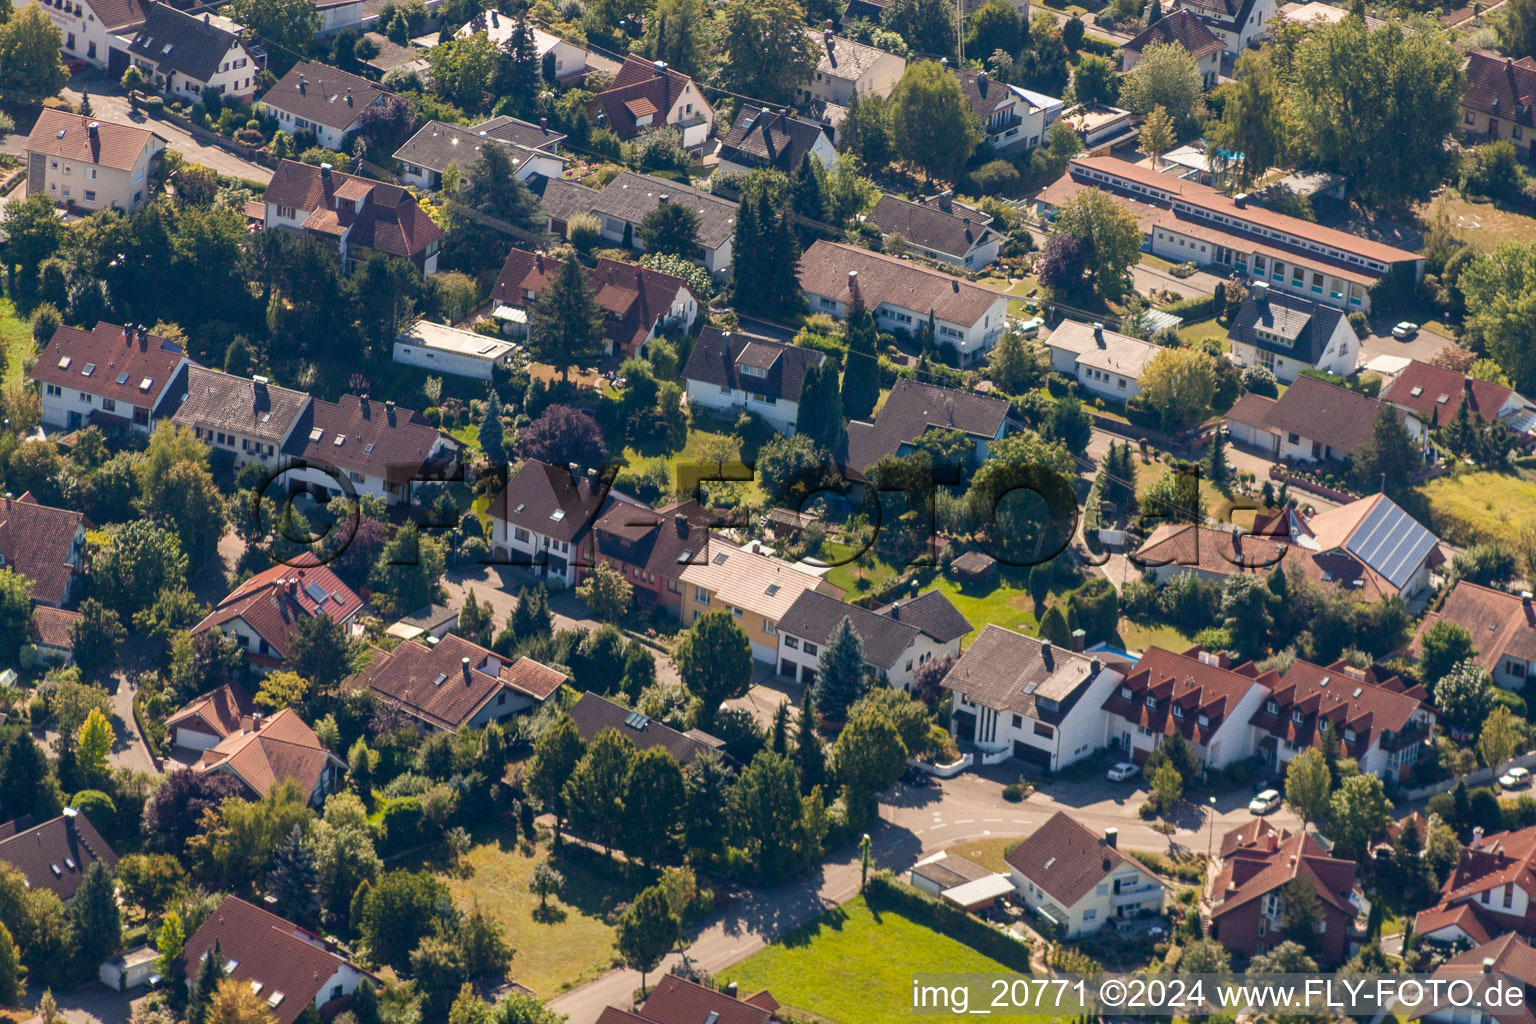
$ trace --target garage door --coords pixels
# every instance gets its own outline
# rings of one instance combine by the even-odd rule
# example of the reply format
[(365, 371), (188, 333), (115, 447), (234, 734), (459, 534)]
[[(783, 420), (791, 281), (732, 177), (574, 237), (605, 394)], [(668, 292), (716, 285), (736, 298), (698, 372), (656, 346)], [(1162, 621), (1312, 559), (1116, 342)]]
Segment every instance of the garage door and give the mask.
[(1052, 756), (1049, 750), (1031, 745), (1015, 739), (1013, 743), (1013, 755), (1016, 759), (1047, 769), (1051, 767)]

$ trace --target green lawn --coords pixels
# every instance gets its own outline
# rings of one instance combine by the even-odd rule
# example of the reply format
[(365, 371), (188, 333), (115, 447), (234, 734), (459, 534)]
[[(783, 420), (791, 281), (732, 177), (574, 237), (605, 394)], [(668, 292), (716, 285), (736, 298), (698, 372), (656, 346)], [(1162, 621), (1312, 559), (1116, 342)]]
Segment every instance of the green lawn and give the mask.
[(1515, 475), (1492, 472), (1472, 472), (1453, 476), (1443, 476), (1424, 484), (1423, 491), (1429, 502), (1434, 527), (1445, 539), (1461, 544), (1477, 541), (1499, 541), (1507, 545), (1516, 541), (1524, 525), (1536, 521), (1536, 482)]
[[(727, 463), (754, 459), (759, 446), (773, 431), (764, 426), (762, 436), (743, 437), (725, 429), (716, 421), (709, 421), (707, 425), (696, 422), (690, 424), (684, 449), (675, 453), (668, 453), (659, 444), (649, 443), (638, 446), (630, 443), (624, 447), (621, 458), (625, 465), (636, 471), (659, 464), (667, 467), (669, 479), (676, 484), (676, 469), (679, 465), (694, 462)], [(729, 485), (737, 490), (742, 501), (749, 504), (760, 504), (766, 500), (766, 495), (755, 481), (744, 481)]]
[(9, 297), (0, 297), (0, 343), (5, 349), (5, 383), (7, 387), (25, 382), (25, 361), (35, 352), (29, 323), (18, 315), (13, 300)]
[(990, 837), (959, 844), (950, 848), (946, 851), (949, 855), (962, 857), (991, 871), (1003, 874), (1009, 873), (1009, 868), (1004, 859), (1005, 854), (1024, 840), (1016, 837)]
[(1174, 652), (1182, 652), (1194, 644), (1193, 638), (1170, 625), (1155, 623), (1141, 623), (1122, 617), (1120, 621), (1119, 634), (1119, 645), (1122, 649), (1133, 652), (1143, 651), (1149, 646), (1155, 645)]
[(535, 918), (538, 901), (527, 889), (534, 868), (551, 858), (548, 844), (536, 845), (530, 857), (521, 851), (510, 834), (476, 836), (486, 840), (473, 847), (464, 859), (471, 869), (463, 876), (450, 871), (439, 873), (457, 906), (466, 909), (477, 903), (503, 925), (507, 939), (517, 949), (510, 976), (544, 999), (606, 972), (615, 962), (615, 929), (603, 919), (617, 904), (632, 900), (638, 891), (606, 872), (593, 871), (590, 861), (560, 856), (554, 862), (566, 879), (559, 897), (550, 900), (551, 916)]
[(739, 964), (718, 973), (721, 981), (736, 981), (744, 994), (767, 988), (781, 1003), (840, 1024), (908, 1024), (914, 1018), (911, 1003), (913, 976), (920, 973), (946, 973), (1013, 974), (1006, 966), (959, 942), (887, 909), (875, 915), (861, 897), (830, 911)]
[(1443, 208), (1448, 215), (1453, 229), (1459, 238), (1475, 249), (1489, 250), (1507, 241), (1526, 243), (1536, 235), (1536, 218), (1502, 208), (1490, 202), (1476, 202), (1463, 197), (1454, 190), (1448, 190), (1432, 204), (1426, 204), (1420, 211), (1427, 221), (1431, 213)]
[(1181, 327), (1178, 332), (1179, 336), (1187, 346), (1195, 346), (1206, 340), (1215, 340), (1225, 352), (1228, 346), (1228, 336), (1227, 329), (1213, 318)]
[[(856, 560), (832, 566), (826, 574), (827, 581), (843, 589), (849, 598), (857, 598), (872, 589), (876, 589), (899, 574), (900, 568), (887, 562), (871, 547)], [(855, 549), (853, 545), (823, 542), (819, 556), (814, 556), (822, 563), (839, 563), (851, 557)]]
[(1036, 632), (1037, 622), (1033, 612), (1033, 602), (1027, 590), (1011, 587), (1004, 584), (966, 585), (962, 587), (951, 579), (940, 577), (926, 590), (936, 590), (944, 594), (950, 601), (973, 625), (973, 630), (962, 642), (968, 644), (988, 622), (1033, 636)]

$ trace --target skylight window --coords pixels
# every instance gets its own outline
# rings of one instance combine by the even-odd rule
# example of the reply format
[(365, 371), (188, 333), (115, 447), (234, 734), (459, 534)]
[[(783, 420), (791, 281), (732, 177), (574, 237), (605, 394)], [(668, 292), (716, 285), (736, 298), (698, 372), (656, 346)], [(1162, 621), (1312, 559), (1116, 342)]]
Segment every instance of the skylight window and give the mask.
[(129, 374), (125, 372), (120, 372), (116, 379), (116, 383), (120, 386), (125, 384), (129, 378)]
[(72, 358), (69, 356), (65, 356), (60, 358), (57, 365), (61, 369), (66, 369), (72, 364)]
[(270, 422), (272, 415), (270, 412), (265, 412), (261, 417), (261, 422), (265, 424)]
[(439, 673), (435, 678), (433, 682), (433, 686), (440, 686), (447, 680), (447, 673)]
[(781, 588), (780, 585), (775, 583), (776, 584), (769, 584), (765, 592), (767, 596), (775, 596)]
[(554, 521), (562, 521), (565, 517), (565, 509), (556, 509), (551, 513), (549, 518)]
[(1412, 397), (1420, 397), (1423, 393), (1423, 386), (1417, 386), (1412, 387), (1410, 393)]
[(276, 1008), (284, 999), (286, 994), (281, 991), (275, 991), (267, 998), (267, 1004), (271, 1007)]
[(77, 870), (77, 862), (71, 857), (65, 857), (65, 864), (68, 869), (72, 871)]
[(96, 364), (88, 362), (82, 369), (81, 374), (83, 376), (89, 377), (95, 372)]
[(309, 433), (309, 442), (318, 442), (323, 436), (324, 432), (323, 428), (316, 427), (311, 429)]
[(369, 443), (365, 445), (363, 450), (365, 454), (371, 454), (374, 450), (375, 446), (373, 443)]
[(338, 434), (333, 442), (333, 446), (339, 447), (344, 445), (346, 438), (345, 434)]
[(250, 988), (253, 994), (259, 995), (264, 985), (260, 980), (253, 979), (250, 983)]
[(60, 867), (57, 863), (50, 863), (50, 869), (55, 877), (62, 877), (62, 871)]
[(721, 565), (727, 561), (727, 555), (723, 551), (715, 555), (712, 560), (714, 564)]
[(224, 973), (231, 974), (239, 966), (239, 960), (231, 958), (226, 961), (223, 966)]
[[(139, 385), (139, 389), (141, 392), (145, 392), (149, 391), (153, 383), (152, 378), (146, 377), (141, 380)], [(183, 395), (183, 400), (186, 398)]]

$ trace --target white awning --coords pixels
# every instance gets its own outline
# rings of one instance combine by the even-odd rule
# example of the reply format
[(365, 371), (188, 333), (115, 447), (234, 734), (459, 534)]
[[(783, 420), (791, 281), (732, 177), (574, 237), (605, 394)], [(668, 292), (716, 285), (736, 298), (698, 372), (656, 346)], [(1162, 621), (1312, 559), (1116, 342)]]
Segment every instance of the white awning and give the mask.
[(1014, 891), (1015, 887), (1008, 876), (1000, 874), (992, 874), (943, 891), (941, 895), (943, 899), (962, 908), (968, 908), (997, 898)]

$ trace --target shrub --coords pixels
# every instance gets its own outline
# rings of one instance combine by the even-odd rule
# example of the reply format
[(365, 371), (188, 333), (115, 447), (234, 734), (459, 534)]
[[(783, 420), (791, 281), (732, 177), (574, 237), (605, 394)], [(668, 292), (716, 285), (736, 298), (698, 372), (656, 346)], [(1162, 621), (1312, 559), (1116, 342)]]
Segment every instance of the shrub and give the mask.
[(986, 196), (1005, 195), (1017, 195), (1022, 187), (1022, 178), (1017, 168), (1009, 160), (997, 159), (985, 163), (971, 174), (972, 183), (977, 191)]
[(1225, 299), (1225, 289), (1220, 296), (1204, 296), (1187, 298), (1159, 308), (1163, 311), (1179, 316), (1187, 322), (1209, 319), (1217, 315), (1221, 310), (1217, 302), (1217, 298)]
[(1197, 272), (1198, 268), (1196, 264), (1192, 262), (1186, 262), (1173, 266), (1168, 273), (1177, 278), (1184, 279), (1190, 277)]
[(1157, 810), (1153, 803), (1146, 801), (1141, 804), (1138, 809), (1138, 813), (1141, 818), (1145, 820), (1151, 820), (1156, 818), (1157, 814)]
[(163, 116), (165, 102), (162, 96), (153, 95), (145, 98), (143, 102), (144, 108), (147, 114), (152, 117), (158, 117)]
[(1002, 796), (1006, 801), (1014, 803), (1022, 802), (1024, 798), (1024, 793), (1023, 786), (1018, 783), (1012, 783), (1005, 786), (1002, 791)]

